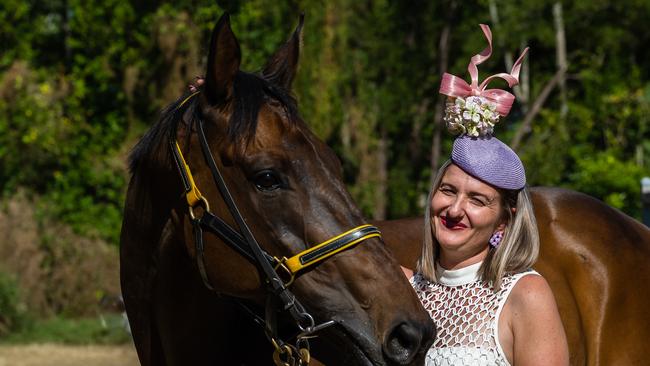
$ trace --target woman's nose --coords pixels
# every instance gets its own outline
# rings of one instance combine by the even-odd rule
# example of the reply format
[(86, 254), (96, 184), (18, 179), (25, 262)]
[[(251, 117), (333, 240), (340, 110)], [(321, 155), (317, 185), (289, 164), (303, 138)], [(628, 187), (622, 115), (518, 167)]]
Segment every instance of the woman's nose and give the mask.
[(447, 216), (451, 217), (452, 218), (459, 218), (463, 216), (464, 212), (462, 205), (462, 201), (458, 198), (456, 198), (449, 206), (447, 212)]

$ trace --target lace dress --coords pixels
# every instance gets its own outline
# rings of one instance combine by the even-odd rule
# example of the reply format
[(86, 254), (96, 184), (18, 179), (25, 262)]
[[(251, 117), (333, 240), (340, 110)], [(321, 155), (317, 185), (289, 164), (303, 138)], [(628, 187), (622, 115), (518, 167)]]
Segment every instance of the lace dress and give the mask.
[(491, 287), (479, 279), (478, 272), (481, 262), (458, 270), (449, 270), (440, 269), (437, 273), (439, 283), (431, 283), (418, 274), (409, 279), (424, 307), (429, 313), (436, 325), (438, 331), (436, 339), (426, 356), (426, 366), (493, 365), (509, 365), (498, 339), (498, 318), (509, 294), (519, 279), (528, 274), (538, 274), (532, 270), (503, 277), (501, 289), (495, 293)]

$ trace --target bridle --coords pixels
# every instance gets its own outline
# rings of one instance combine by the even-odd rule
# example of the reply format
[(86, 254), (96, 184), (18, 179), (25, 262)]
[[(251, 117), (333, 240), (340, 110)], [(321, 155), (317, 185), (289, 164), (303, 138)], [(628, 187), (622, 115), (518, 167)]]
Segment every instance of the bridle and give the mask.
[[(315, 333), (336, 323), (332, 320), (316, 325), (314, 318), (304, 307), (288, 288), (299, 275), (323, 261), (370, 238), (382, 236), (377, 228), (367, 224), (356, 227), (288, 258), (272, 256), (261, 248), (245, 221), (228, 189), (212, 154), (203, 129), (203, 120), (199, 118), (196, 129), (205, 161), (209, 168), (221, 196), (240, 231), (234, 229), (220, 218), (211, 212), (209, 202), (200, 192), (191, 173), (190, 167), (186, 162), (175, 136), (169, 138), (170, 148), (182, 180), (189, 213), (193, 228), (197, 266), (205, 286), (210, 290), (215, 291), (207, 275), (204, 254), (203, 231), (206, 230), (216, 235), (229, 246), (257, 267), (263, 275), (269, 295), (267, 299), (266, 314), (263, 318), (241, 303), (256, 322), (263, 326), (267, 337), (275, 349), (273, 356), (275, 364), (279, 366), (309, 365), (310, 355), (308, 339), (315, 337)], [(290, 314), (299, 330), (295, 344), (289, 344), (278, 337), (276, 320), (277, 306)], [(200, 92), (200, 90), (191, 94), (177, 106), (176, 111), (180, 110), (183, 105)], [(199, 216), (195, 211), (198, 207), (202, 208)], [(280, 276), (279, 271), (285, 275), (285, 280)]]

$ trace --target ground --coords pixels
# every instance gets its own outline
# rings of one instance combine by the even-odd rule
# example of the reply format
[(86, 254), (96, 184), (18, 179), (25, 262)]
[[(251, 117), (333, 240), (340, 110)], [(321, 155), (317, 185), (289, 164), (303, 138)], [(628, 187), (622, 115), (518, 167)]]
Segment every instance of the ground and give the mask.
[(33, 344), (31, 345), (0, 345), (0, 366), (138, 366), (139, 364), (133, 345), (109, 346), (74, 346), (50, 344)]

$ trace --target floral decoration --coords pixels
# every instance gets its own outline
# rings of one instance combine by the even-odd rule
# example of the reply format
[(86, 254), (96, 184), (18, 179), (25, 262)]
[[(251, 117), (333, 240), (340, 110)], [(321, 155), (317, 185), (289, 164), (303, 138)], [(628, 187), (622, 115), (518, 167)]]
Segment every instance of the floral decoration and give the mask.
[(496, 111), (497, 106), (496, 103), (491, 102), (485, 98), (478, 96), (470, 96), (466, 98), (460, 97), (447, 101), (445, 111), (444, 120), (449, 131), (455, 134), (466, 134), (473, 137), (491, 135), (495, 124), (498, 123), (500, 115)]

